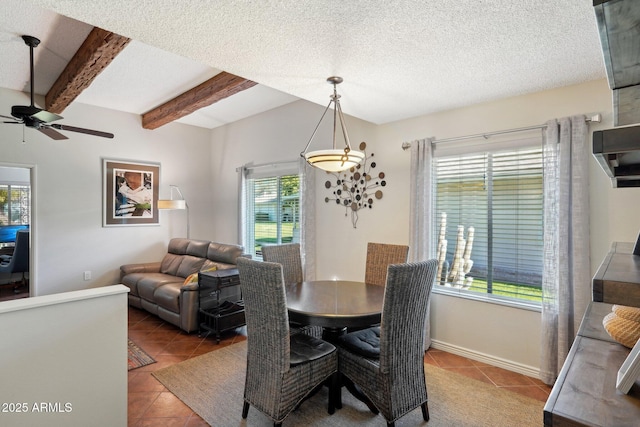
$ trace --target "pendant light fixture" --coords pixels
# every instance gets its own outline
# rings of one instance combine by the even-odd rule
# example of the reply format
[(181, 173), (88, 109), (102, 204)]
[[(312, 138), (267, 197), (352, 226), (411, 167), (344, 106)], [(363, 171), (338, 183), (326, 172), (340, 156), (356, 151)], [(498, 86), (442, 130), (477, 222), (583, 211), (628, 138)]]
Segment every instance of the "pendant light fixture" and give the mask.
[[(350, 143), (339, 99), (341, 97), (337, 93), (336, 86), (344, 81), (341, 77), (334, 76), (327, 78), (327, 82), (333, 85), (333, 94), (329, 96), (331, 99), (320, 119), (301, 155), (312, 166), (330, 172), (338, 172), (346, 170), (356, 166), (363, 160), (365, 156), (362, 152), (351, 149)], [(333, 132), (333, 148), (329, 149), (312, 151), (307, 151), (316, 134), (321, 123), (332, 104), (334, 104), (333, 117), (334, 115)], [(345, 143), (345, 148), (337, 148), (336, 144), (338, 129), (338, 119)]]

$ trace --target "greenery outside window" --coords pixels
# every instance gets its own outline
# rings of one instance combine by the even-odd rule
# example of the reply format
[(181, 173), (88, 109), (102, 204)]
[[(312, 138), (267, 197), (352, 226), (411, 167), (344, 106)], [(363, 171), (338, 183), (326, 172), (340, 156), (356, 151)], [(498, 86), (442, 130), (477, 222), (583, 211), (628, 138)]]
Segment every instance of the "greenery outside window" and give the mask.
[(267, 244), (298, 243), (300, 238), (300, 176), (296, 173), (291, 173), (291, 170), (281, 171), (274, 170), (270, 172), (247, 169), (246, 177), (244, 183), (244, 216), (242, 220), (244, 224), (244, 242), (245, 252), (250, 254), (256, 259), (262, 259), (262, 245)]
[(540, 303), (543, 264), (543, 185), (542, 148), (538, 147), (469, 153), (434, 158), (434, 219), (434, 236), (438, 236), (442, 212), (446, 214), (447, 227), (446, 234), (447, 244), (446, 259), (450, 267), (453, 262), (458, 226), (464, 226), (464, 237), (468, 238), (468, 226), (475, 228), (471, 255), (472, 265), (466, 276), (472, 278), (471, 283), (466, 286), (444, 280), (438, 282), (442, 287), (456, 288), (465, 293), (480, 294), (493, 298)]
[(22, 185), (0, 184), (0, 226), (13, 225), (28, 225), (30, 222), (30, 207), (31, 203), (30, 198), (30, 187), (27, 185)]

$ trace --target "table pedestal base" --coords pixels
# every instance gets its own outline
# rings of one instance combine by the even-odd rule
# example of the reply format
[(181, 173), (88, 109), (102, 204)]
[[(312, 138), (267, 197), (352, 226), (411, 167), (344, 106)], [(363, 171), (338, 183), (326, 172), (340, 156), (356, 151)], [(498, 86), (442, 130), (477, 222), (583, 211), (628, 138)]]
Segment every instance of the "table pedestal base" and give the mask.
[(333, 344), (337, 343), (337, 338), (347, 333), (347, 327), (335, 328), (323, 327), (322, 339)]

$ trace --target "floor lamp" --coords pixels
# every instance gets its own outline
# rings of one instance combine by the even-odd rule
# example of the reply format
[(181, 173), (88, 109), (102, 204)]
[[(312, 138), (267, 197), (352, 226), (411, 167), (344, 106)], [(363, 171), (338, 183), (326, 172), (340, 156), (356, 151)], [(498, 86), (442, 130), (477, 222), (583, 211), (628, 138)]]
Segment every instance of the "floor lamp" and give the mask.
[[(165, 210), (186, 210), (187, 220), (187, 238), (190, 238), (189, 208), (186, 200), (180, 190), (178, 186), (174, 185), (169, 185), (170, 189), (170, 200), (158, 200), (158, 209)], [(179, 199), (174, 199), (174, 189), (180, 197)]]

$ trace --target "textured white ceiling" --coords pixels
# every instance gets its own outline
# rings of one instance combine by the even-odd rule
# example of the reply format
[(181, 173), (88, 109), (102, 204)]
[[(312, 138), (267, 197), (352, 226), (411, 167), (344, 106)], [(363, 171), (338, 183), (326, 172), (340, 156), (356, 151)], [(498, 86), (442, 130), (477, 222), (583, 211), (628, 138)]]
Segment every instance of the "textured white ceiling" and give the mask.
[[(128, 0), (0, 0), (0, 6), (8, 12), (0, 22), (0, 46), (3, 50), (0, 72), (0, 87), (15, 87), (18, 74), (28, 73), (27, 51), (12, 48), (6, 55), (4, 46), (23, 43), (14, 39), (22, 33), (33, 33), (61, 58), (68, 60), (75, 50), (66, 46), (80, 43), (92, 24), (135, 40), (77, 101), (141, 113), (223, 70), (256, 81), (261, 85), (219, 103), (227, 108), (254, 109), (251, 115), (269, 107), (270, 97), (277, 98), (276, 106), (301, 97), (325, 106), (332, 88), (324, 80), (334, 74), (346, 80), (338, 88), (345, 113), (378, 124), (492, 100), (604, 78), (605, 73), (592, 3), (588, 0), (388, 0), (384, 1), (324, 0), (236, 1)], [(202, 123), (225, 122), (221, 112), (203, 113), (192, 124)], [(45, 12), (40, 7), (77, 19), (80, 23)], [(47, 82), (44, 77), (40, 91), (44, 94)], [(29, 8), (41, 11), (32, 16)]]

